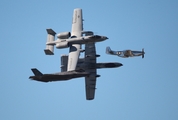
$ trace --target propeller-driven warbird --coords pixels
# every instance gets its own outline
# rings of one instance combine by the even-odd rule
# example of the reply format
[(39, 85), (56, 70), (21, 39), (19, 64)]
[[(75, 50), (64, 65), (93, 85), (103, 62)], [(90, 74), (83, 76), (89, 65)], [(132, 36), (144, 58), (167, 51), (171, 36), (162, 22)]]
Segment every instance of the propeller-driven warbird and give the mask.
[[(95, 42), (100, 42), (105, 40), (108, 39), (106, 36), (94, 35), (92, 31), (83, 31), (83, 26), (82, 9), (74, 9), (71, 33), (67, 32), (61, 33), (57, 35), (57, 40), (55, 40), (55, 36), (56, 32), (55, 32), (51, 29), (47, 29), (48, 36), (47, 38), (46, 49), (44, 50), (46, 55), (54, 55), (54, 46), (59, 49), (65, 48), (69, 47), (69, 55), (62, 55), (61, 58), (61, 71), (60, 73), (48, 74), (43, 74), (38, 70), (35, 68), (31, 69), (35, 76), (31, 76), (29, 77), (30, 79), (39, 81), (44, 82), (57, 81), (61, 81), (70, 80), (74, 78), (85, 77), (86, 97), (87, 100), (93, 100), (95, 95), (96, 83), (96, 78), (101, 76), (97, 74), (97, 69), (104, 68), (113, 68), (122, 66), (122, 64), (117, 62), (98, 63), (96, 62), (96, 58), (101, 56), (96, 54)], [(84, 58), (79, 58), (79, 56), (81, 52), (85, 52)], [(81, 44), (85, 44), (85, 48), (83, 51), (81, 48)]]
[(125, 58), (137, 56), (142, 56), (143, 59), (144, 57), (144, 55), (145, 53), (143, 48), (142, 51), (136, 51), (130, 50), (116, 51), (111, 50), (111, 48), (110, 47), (106, 47), (106, 53), (112, 55), (116, 55), (120, 57)]

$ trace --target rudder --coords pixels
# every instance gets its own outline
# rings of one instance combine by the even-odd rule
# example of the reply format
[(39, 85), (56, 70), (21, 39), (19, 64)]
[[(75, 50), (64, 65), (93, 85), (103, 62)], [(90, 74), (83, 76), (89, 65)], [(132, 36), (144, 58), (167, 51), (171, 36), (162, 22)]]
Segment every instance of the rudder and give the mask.
[(110, 47), (106, 47), (106, 53), (109, 54), (110, 54), (111, 50)]
[(42, 76), (43, 75), (38, 69), (34, 68), (31, 69), (35, 76)]

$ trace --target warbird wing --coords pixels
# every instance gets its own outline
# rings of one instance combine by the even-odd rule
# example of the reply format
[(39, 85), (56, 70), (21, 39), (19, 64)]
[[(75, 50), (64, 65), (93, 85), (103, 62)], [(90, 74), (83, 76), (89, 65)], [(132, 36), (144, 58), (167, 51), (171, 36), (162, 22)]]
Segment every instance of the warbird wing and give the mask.
[(95, 95), (96, 83), (97, 72), (96, 67), (96, 54), (95, 43), (88, 43), (90, 44), (86, 44), (85, 47), (85, 63), (88, 64), (89, 67), (84, 71), (90, 73), (88, 74), (90, 75), (85, 77), (86, 97), (87, 100), (93, 100)]
[[(83, 26), (82, 10), (83, 9), (74, 9), (73, 18), (72, 25), (71, 36), (72, 38), (77, 37), (75, 38), (80, 37), (82, 36)], [(68, 66), (67, 71), (71, 71), (75, 70), (77, 65), (78, 59), (80, 54), (81, 46), (80, 44), (72, 44), (70, 47), (69, 51)]]

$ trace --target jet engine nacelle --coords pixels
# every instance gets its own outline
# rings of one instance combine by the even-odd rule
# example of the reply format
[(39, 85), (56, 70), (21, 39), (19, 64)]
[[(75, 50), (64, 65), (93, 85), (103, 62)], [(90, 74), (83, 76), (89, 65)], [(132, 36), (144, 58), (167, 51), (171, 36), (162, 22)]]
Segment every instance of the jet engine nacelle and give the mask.
[(68, 42), (66, 41), (62, 42), (56, 44), (56, 48), (60, 49), (64, 48), (68, 48), (69, 46)]
[(68, 39), (71, 35), (71, 33), (69, 32), (64, 32), (57, 34), (57, 38), (62, 39)]

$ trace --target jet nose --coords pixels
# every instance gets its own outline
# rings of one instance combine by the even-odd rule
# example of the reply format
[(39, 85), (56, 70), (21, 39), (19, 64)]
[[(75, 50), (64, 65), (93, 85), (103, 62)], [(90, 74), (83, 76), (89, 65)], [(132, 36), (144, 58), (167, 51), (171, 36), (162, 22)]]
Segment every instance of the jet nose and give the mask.
[(108, 37), (104, 36), (103, 37), (104, 40), (108, 39)]
[(120, 63), (120, 66), (122, 66), (124, 65)]
[(116, 66), (119, 67), (123, 66), (123, 64), (121, 63), (116, 63)]

